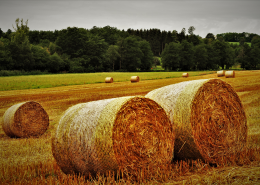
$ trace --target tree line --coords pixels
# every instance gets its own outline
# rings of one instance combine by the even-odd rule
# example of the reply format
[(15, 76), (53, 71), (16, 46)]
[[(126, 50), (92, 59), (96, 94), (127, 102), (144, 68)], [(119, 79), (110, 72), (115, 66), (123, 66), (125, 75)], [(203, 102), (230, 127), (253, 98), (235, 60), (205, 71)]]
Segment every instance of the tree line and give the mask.
[[(149, 71), (153, 65), (162, 65), (167, 71), (192, 70), (204, 70), (227, 69), (236, 63), (240, 63), (242, 68), (247, 69), (260, 69), (260, 39), (259, 35), (253, 34), (243, 34), (239, 39), (239, 45), (229, 44), (227, 41), (227, 34), (220, 34), (215, 37), (211, 32), (204, 38), (194, 34), (195, 28), (192, 26), (188, 28), (187, 33), (184, 27), (179, 33), (175, 30), (171, 31), (162, 31), (158, 29), (142, 29), (138, 30), (129, 29), (125, 31), (114, 27), (106, 26), (102, 28), (98, 27), (94, 27), (90, 29), (71, 27), (62, 30), (46, 31), (29, 30), (28, 21), (24, 22), (23, 19), (17, 19), (13, 27), (14, 31), (9, 29), (4, 33), (0, 28), (0, 70), (47, 71), (51, 73), (57, 73), (63, 71), (75, 73), (76, 72), (138, 71)], [(251, 47), (246, 43), (251, 36)], [(161, 61), (157, 59), (160, 57)]]

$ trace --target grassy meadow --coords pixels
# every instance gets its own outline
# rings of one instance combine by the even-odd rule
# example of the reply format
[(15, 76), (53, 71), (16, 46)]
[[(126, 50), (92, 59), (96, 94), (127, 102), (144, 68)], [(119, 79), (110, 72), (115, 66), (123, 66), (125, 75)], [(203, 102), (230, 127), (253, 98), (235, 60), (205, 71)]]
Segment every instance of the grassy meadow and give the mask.
[[(230, 44), (234, 44), (239, 45), (239, 42), (229, 42)], [(244, 42), (247, 43), (251, 48), (251, 42)]]
[[(183, 72), (121, 73), (68, 74), (9, 77), (0, 77), (0, 117), (2, 118), (7, 109), (11, 106), (20, 102), (32, 100), (40, 103), (49, 115), (50, 123), (48, 130), (41, 136), (37, 138), (11, 138), (6, 135), (2, 128), (2, 119), (0, 123), (0, 184), (10, 185), (15, 184), (106, 184), (260, 184), (260, 71), (236, 71), (236, 78), (217, 77), (216, 72), (188, 72), (191, 76), (187, 78), (180, 77)], [(65, 175), (60, 169), (52, 155), (51, 140), (63, 112), (75, 104), (103, 99), (126, 96), (141, 95), (145, 95), (150, 91), (160, 87), (189, 80), (218, 78), (230, 84), (237, 93), (240, 98), (247, 116), (248, 134), (248, 149), (244, 151), (231, 162), (223, 161), (223, 164), (213, 165), (198, 160), (194, 161), (175, 161), (170, 165), (161, 166), (156, 169), (152, 169), (148, 172), (140, 171), (140, 176), (137, 181), (131, 181), (131, 177), (125, 175), (124, 178), (114, 177), (110, 173), (107, 177), (99, 176), (95, 179), (86, 179), (81, 176), (71, 175)], [(141, 80), (137, 83), (130, 83), (130, 76), (138, 75)], [(114, 83), (106, 84), (103, 82), (108, 75), (114, 78)]]
[[(180, 77), (183, 72), (139, 72), (134, 73), (118, 72), (113, 72), (109, 73), (94, 73), (64, 74), (39, 75), (18, 76), (14, 76), (0, 77), (0, 91), (13, 90), (31, 89), (46, 88), (63, 86), (78, 85), (89, 84), (100, 83), (104, 83), (106, 77), (113, 77), (114, 82), (121, 82), (130, 81), (130, 76), (139, 76), (141, 80), (151, 80), (158, 79), (173, 78)], [(204, 72), (197, 71), (192, 72), (188, 72), (190, 76), (198, 76), (203, 74), (207, 74), (214, 73), (211, 71), (202, 71)]]

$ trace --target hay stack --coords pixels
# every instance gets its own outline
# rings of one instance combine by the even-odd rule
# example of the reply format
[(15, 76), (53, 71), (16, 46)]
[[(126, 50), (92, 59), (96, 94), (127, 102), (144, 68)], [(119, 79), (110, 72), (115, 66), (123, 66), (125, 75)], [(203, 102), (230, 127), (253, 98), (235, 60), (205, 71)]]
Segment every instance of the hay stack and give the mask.
[(233, 154), (242, 149), (245, 145), (247, 137), (247, 122), (245, 113), (239, 97), (231, 86), (225, 82), (219, 79), (205, 79), (201, 80), (187, 81), (163, 87), (150, 92), (145, 96), (154, 100), (163, 107), (171, 121), (174, 122), (175, 128), (174, 158), (179, 159), (200, 159), (205, 160), (211, 163), (218, 163), (224, 158), (228, 158), (230, 154)]
[(24, 102), (11, 106), (5, 113), (3, 117), (3, 129), (6, 134), (10, 137), (19, 137), (24, 138), (34, 136), (32, 137), (36, 137), (42, 135), (47, 129), (49, 125), (49, 117), (45, 110), (43, 108), (39, 103), (32, 101), (27, 101), (29, 102)]
[(111, 77), (106, 77), (105, 79), (105, 83), (113, 83), (113, 78)]
[(140, 78), (139, 80), (139, 76), (132, 76), (130, 80), (132, 84), (134, 82), (139, 82)]
[(189, 77), (189, 74), (188, 73), (184, 73), (183, 72), (182, 77)]
[(217, 77), (225, 76), (225, 71), (221, 70), (222, 71), (217, 71)]
[(235, 78), (235, 71), (226, 71), (225, 73), (225, 77), (228, 78)]
[(170, 163), (172, 156), (174, 139), (173, 127), (164, 110), (155, 101), (142, 97), (122, 97), (120, 98), (108, 99), (79, 104), (73, 106), (66, 111), (61, 118), (55, 135), (52, 140), (52, 149), (54, 157), (64, 173), (68, 174), (79, 173), (87, 176), (91, 175), (94, 176), (98, 173), (102, 175), (109, 171), (117, 172), (118, 170), (126, 167), (128, 172), (132, 174), (136, 173), (141, 168), (154, 168), (160, 164)]

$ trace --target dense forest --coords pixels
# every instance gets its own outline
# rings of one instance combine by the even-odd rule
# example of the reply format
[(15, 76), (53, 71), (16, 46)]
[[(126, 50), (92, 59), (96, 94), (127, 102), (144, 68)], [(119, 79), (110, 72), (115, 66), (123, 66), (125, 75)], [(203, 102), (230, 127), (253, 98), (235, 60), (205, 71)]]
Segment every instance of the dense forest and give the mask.
[[(29, 30), (28, 21), (17, 19), (13, 27), (14, 31), (8, 29), (6, 33), (0, 29), (0, 70), (11, 70), (38, 71), (51, 73), (68, 72), (74, 73), (91, 72), (132, 71), (150, 71), (153, 66), (160, 65), (167, 71), (211, 70), (224, 69), (228, 69), (235, 64), (241, 64), (241, 68), (246, 69), (260, 69), (260, 36), (252, 33), (224, 33), (215, 35), (208, 33), (204, 39), (198, 35), (194, 34), (195, 29), (192, 25), (187, 30), (184, 28), (179, 32), (175, 30), (171, 31), (161, 31), (160, 29), (120, 30), (114, 27), (106, 26), (102, 28), (98, 27), (94, 27), (90, 29), (71, 27), (62, 30), (46, 31)], [(237, 42), (240, 44), (233, 44), (228, 42)]]

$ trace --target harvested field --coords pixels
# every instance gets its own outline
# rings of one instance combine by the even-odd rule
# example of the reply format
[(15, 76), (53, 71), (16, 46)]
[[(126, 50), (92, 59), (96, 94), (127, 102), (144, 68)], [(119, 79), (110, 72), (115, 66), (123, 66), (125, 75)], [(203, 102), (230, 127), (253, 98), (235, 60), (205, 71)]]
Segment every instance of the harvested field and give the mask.
[[(155, 80), (145, 80), (140, 76), (143, 79), (138, 83), (131, 83), (127, 77), (127, 82), (122, 82), (95, 84), (76, 85), (42, 89), (0, 91), (0, 117), (2, 118), (7, 109), (13, 105), (18, 103), (32, 100), (40, 103), (49, 116), (49, 128), (43, 135), (38, 138), (10, 138), (4, 132), (0, 125), (0, 184), (81, 184), (97, 184), (114, 182), (113, 179), (105, 178), (101, 176), (91, 182), (79, 177), (65, 175), (55, 161), (51, 149), (51, 139), (55, 132), (62, 113), (72, 106), (81, 103), (125, 96), (145, 95), (152, 90), (168, 85), (190, 80), (216, 78), (216, 71), (212, 74), (208, 74), (200, 76), (191, 76), (188, 78), (171, 78)], [(140, 171), (140, 181), (144, 184), (157, 184), (161, 183), (182, 184), (233, 184), (255, 184), (260, 183), (259, 175), (260, 167), (260, 149), (260, 119), (259, 115), (260, 109), (260, 71), (236, 71), (236, 78), (220, 78), (232, 86), (238, 95), (244, 108), (247, 119), (247, 125), (248, 129), (247, 142), (248, 149), (244, 152), (232, 162), (224, 163), (218, 166), (211, 166), (206, 163), (198, 161), (191, 161), (192, 165), (188, 165), (185, 161), (179, 161), (175, 162), (170, 166), (163, 166), (159, 168), (153, 169), (154, 173), (146, 181), (142, 181), (142, 174)], [(121, 179), (115, 184), (130, 184), (131, 181)], [(101, 81), (110, 74), (104, 74)]]

